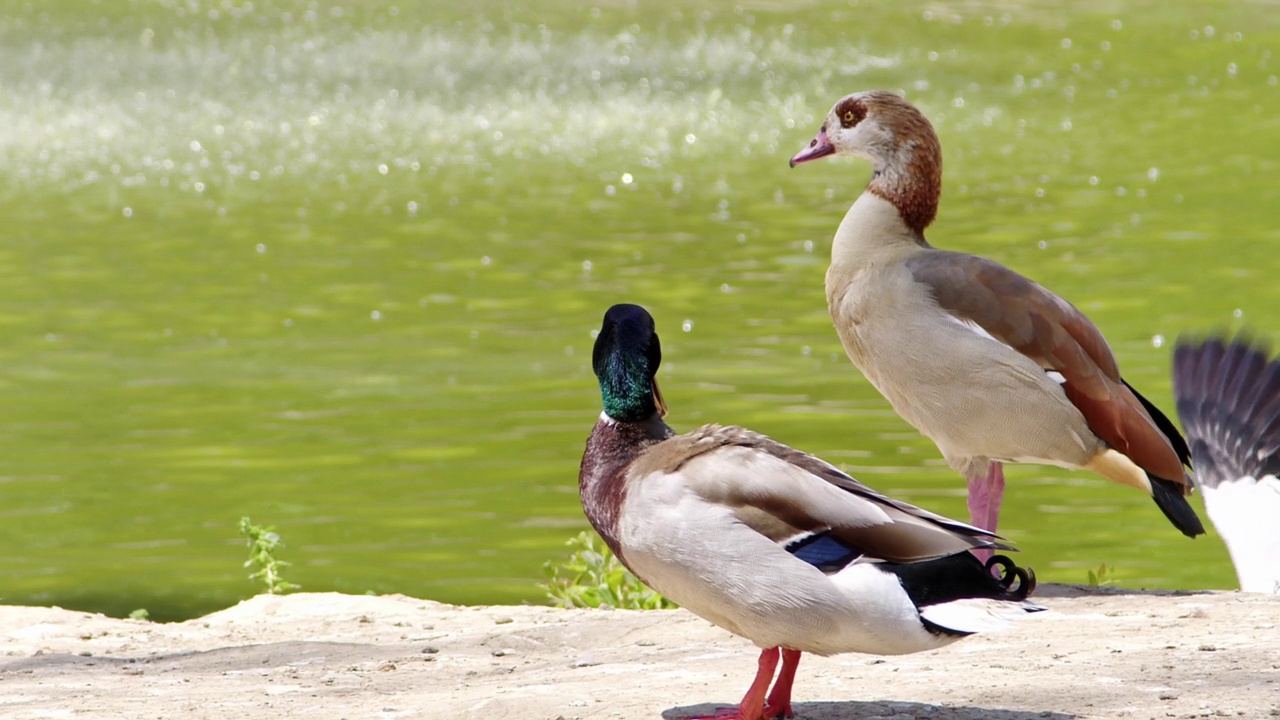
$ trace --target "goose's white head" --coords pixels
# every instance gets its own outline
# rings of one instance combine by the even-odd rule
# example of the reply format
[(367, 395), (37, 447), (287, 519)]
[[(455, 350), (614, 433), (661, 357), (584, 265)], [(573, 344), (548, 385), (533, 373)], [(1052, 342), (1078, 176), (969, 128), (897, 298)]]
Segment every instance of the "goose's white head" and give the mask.
[(921, 232), (934, 219), (941, 186), (941, 146), (932, 125), (920, 111), (900, 96), (886, 91), (866, 91), (848, 95), (835, 103), (818, 133), (808, 145), (790, 160), (791, 167), (832, 155), (856, 156), (869, 161), (873, 167), (873, 177), (868, 190), (895, 204), (908, 225)]
[(921, 146), (927, 152), (937, 148), (938, 141), (930, 123), (919, 110), (898, 95), (884, 91), (867, 91), (848, 95), (834, 105), (817, 135), (806, 148), (794, 156), (789, 163), (793, 166), (831, 155), (852, 155), (868, 160), (879, 172), (887, 166), (909, 164), (914, 149)]

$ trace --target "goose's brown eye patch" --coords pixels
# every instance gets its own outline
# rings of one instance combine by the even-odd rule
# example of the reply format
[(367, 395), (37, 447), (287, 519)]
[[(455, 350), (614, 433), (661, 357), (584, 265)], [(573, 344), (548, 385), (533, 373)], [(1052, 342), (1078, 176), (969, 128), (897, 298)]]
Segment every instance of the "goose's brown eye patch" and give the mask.
[(858, 124), (861, 120), (865, 118), (865, 110), (861, 104), (856, 99), (850, 99), (843, 102), (838, 110), (838, 115), (842, 127), (846, 128), (850, 128)]

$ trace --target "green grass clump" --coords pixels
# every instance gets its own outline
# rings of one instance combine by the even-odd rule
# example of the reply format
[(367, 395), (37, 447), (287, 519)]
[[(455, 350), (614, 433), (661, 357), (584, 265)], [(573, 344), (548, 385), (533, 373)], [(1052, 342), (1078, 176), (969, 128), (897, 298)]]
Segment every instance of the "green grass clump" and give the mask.
[(250, 580), (261, 580), (268, 594), (284, 594), (294, 590), (301, 589), (299, 585), (285, 581), (280, 572), (291, 564), (276, 557), (275, 553), (283, 544), (282, 538), (275, 532), (273, 527), (264, 527), (253, 524), (249, 517), (241, 517), (239, 525), (240, 531), (250, 549), (249, 559), (245, 561), (244, 567), (257, 569), (248, 576)]
[(547, 562), (544, 566), (548, 581), (538, 586), (545, 591), (553, 605), (569, 608), (580, 607), (585, 608), (608, 607), (620, 609), (672, 609), (676, 605), (642, 583), (638, 578), (625, 568), (596, 534), (584, 531), (565, 543), (571, 550), (568, 557), (559, 563)]
[(1108, 566), (1105, 562), (1099, 565), (1096, 571), (1090, 569), (1087, 573), (1087, 583), (1091, 586), (1111, 586), (1115, 584), (1115, 570), (1114, 566)]

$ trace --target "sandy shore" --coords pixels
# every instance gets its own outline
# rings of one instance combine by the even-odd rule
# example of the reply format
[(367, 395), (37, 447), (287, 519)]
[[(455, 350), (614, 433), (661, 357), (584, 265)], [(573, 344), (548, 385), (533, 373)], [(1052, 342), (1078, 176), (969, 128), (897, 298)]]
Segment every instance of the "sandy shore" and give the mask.
[[(16, 720), (40, 718), (492, 718), (682, 718), (738, 701), (754, 673), (756, 648), (683, 611), (641, 612), (512, 607), (458, 607), (408, 597), (299, 594), (258, 597), (204, 618), (170, 625), (119, 619), (53, 608), (0, 607), (0, 717)], [(803, 659), (795, 691), (799, 718), (998, 720), (1097, 718), (1280, 718), (1280, 598), (1236, 593), (1101, 592), (1091, 589), (1050, 585), (1037, 594), (1051, 609), (1009, 632), (975, 637), (939, 651), (889, 659), (855, 655)]]

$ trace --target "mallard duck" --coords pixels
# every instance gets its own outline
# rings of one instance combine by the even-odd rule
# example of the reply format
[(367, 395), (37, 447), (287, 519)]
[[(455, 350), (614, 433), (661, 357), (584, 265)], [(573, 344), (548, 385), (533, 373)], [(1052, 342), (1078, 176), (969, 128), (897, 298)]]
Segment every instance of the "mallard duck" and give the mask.
[(1197, 480), (1203, 491), (1206, 511), (1227, 546), (1243, 591), (1280, 594), (1280, 393), (1280, 358), (1269, 359), (1267, 345), (1242, 334), (1234, 339), (1180, 339), (1173, 358), (1174, 395), (1178, 414), (1197, 463)]
[[(740, 427), (709, 425), (679, 436), (663, 420), (666, 409), (655, 378), (662, 357), (653, 317), (642, 307), (622, 303), (607, 310), (594, 346), (593, 365), (602, 393), (603, 411), (588, 439), (580, 470), (579, 491), (586, 517), (621, 562), (648, 585), (693, 613), (760, 646), (759, 671), (733, 717), (748, 720), (791, 716), (791, 689), (801, 652), (823, 655), (850, 652), (901, 654), (938, 648), (974, 633), (1004, 626), (1010, 619), (1041, 608), (1025, 600), (1034, 587), (1034, 574), (999, 555), (984, 565), (967, 551), (976, 548), (1009, 549), (993, 534), (881, 495), (822, 460)], [(782, 666), (771, 692), (769, 686), (780, 661)]]
[(941, 184), (941, 147), (928, 119), (905, 99), (886, 91), (851, 93), (834, 104), (816, 137), (789, 162), (793, 166), (831, 155), (859, 156), (873, 164), (872, 180), (847, 213), (835, 234), (825, 286), (830, 314), (849, 358), (907, 422), (934, 441), (950, 465), (967, 478), (971, 523), (994, 532), (1004, 489), (1003, 462), (1041, 463), (1089, 471), (1149, 494), (1175, 528), (1192, 538), (1205, 530), (1185, 497), (1194, 487), (1187, 473), (1191, 458), (1183, 437), (1160, 410), (1125, 382), (1102, 334), (1084, 314), (1050, 291), (989, 259), (933, 248), (923, 234), (937, 213)]

